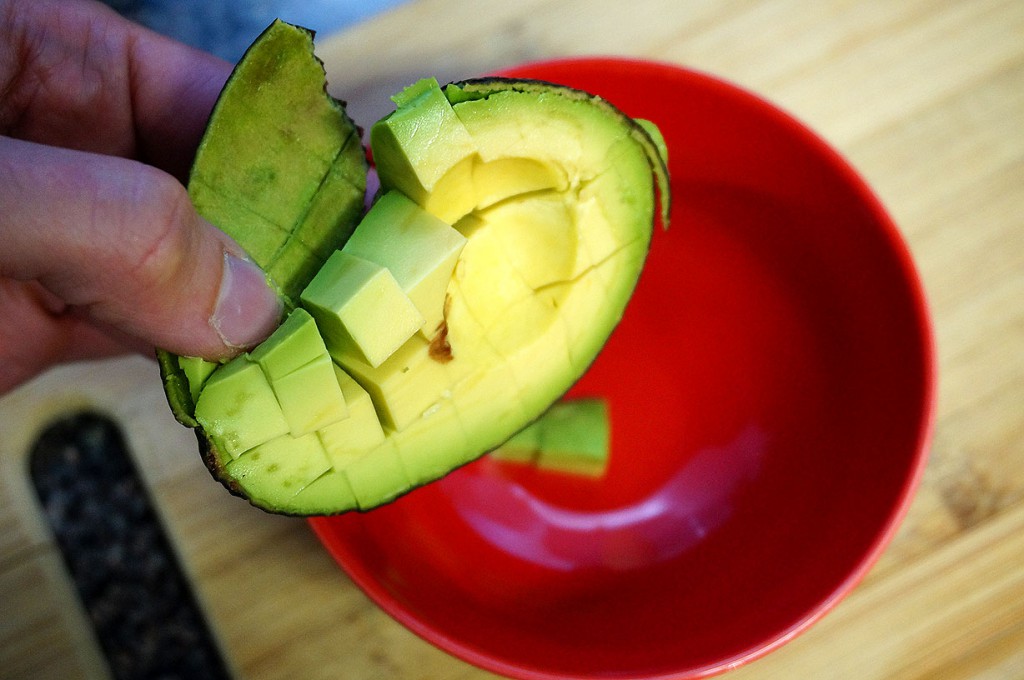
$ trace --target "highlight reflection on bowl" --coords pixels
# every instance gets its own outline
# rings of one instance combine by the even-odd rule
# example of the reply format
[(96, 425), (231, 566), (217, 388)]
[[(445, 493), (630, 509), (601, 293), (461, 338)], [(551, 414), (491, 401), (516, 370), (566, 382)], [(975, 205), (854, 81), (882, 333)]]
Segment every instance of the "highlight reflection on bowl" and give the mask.
[(531, 493), (525, 485), (487, 473), (460, 475), (442, 482), (457, 514), (486, 541), (500, 551), (542, 567), (562, 571), (593, 568), (627, 570), (648, 566), (673, 559), (722, 525), (732, 515), (732, 497), (742, 485), (755, 480), (764, 451), (765, 434), (751, 425), (726, 446), (702, 450), (663, 484), (655, 488), (650, 495), (621, 507), (598, 510), (582, 510), (560, 507)]

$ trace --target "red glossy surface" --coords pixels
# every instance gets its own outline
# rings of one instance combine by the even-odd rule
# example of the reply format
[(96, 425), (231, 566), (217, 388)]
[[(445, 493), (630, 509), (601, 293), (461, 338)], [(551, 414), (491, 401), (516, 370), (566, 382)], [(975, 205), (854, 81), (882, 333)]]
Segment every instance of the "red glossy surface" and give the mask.
[(758, 98), (703, 75), (660, 64), (597, 59), (528, 65), (510, 73), (583, 87), (660, 126), (670, 149), (674, 207), (670, 230), (656, 233), (648, 264), (624, 321), (574, 393), (602, 395), (611, 401), (612, 465), (603, 481), (576, 479), (481, 460), (376, 511), (312, 520), (319, 538), (358, 584), (391, 615), (439, 647), (493, 671), (523, 678), (632, 677), (696, 677), (711, 674), (764, 653), (801, 631), (853, 587), (885, 546), (908, 503), (923, 466), (933, 417), (934, 363), (929, 319), (909, 255), (887, 215), (853, 171), (812, 133)]

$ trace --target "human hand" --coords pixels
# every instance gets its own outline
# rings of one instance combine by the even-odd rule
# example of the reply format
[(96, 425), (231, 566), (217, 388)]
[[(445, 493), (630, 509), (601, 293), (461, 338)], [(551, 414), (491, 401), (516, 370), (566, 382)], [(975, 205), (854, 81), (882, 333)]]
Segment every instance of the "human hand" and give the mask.
[(231, 65), (134, 25), (92, 0), (0, 0), (0, 395), (56, 363), (159, 347), (181, 354), (217, 359), (228, 357), (264, 338), (280, 318), (280, 303), (236, 242), (197, 215), (182, 184), (211, 108)]

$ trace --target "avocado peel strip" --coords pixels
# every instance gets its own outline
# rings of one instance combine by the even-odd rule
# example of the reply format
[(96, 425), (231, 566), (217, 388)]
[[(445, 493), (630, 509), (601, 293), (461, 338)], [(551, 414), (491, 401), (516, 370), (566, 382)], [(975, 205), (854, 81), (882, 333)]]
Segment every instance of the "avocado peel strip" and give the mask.
[(255, 41), (236, 67), (214, 108), (190, 175), (189, 192), (200, 214), (234, 238), (266, 273), (287, 311), (280, 327), (261, 345), (223, 365), (157, 352), (168, 403), (179, 422), (195, 430), (206, 466), (230, 490), (270, 513), (314, 515), (373, 509), (496, 448), (545, 413), (588, 369), (620, 319), (642, 269), (658, 214), (667, 227), (670, 197), (665, 143), (653, 122), (634, 120), (600, 97), (555, 84), (523, 79), (481, 78), (446, 85), (425, 78), (395, 96), (396, 110), (371, 126), (368, 139), (382, 187), (371, 207), (364, 209), (367, 166), (361, 131), (326, 90), (323, 66), (314, 55), (312, 32), (277, 20)]
[[(268, 282), (281, 296), (286, 309), (294, 308), (299, 293), (333, 249), (351, 233), (363, 210), (368, 165), (361, 142), (361, 133), (340, 102), (327, 94), (325, 69), (313, 52), (313, 31), (276, 20), (254, 41), (231, 72), (213, 109), (190, 172), (187, 191), (198, 212), (241, 245), (268, 276)], [(158, 349), (157, 356), (166, 395), (175, 418), (185, 426), (196, 428), (194, 386), (189, 380), (177, 355)]]

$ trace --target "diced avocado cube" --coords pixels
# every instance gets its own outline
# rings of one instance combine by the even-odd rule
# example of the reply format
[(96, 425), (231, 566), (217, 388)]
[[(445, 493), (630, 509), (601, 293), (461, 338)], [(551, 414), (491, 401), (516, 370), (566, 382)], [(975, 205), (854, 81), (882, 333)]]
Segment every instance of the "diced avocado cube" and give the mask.
[(382, 424), (393, 430), (400, 431), (420, 417), (441, 398), (443, 392), (449, 387), (450, 379), (444, 363), (430, 356), (429, 343), (417, 334), (410, 339), (386, 361), (377, 367), (355, 360), (347, 360), (338, 362), (370, 395)]
[(327, 350), (313, 318), (305, 309), (296, 308), (276, 330), (250, 353), (250, 358), (259, 364), (271, 382), (289, 374), (319, 357), (327, 355)]
[(250, 449), (289, 432), (289, 426), (283, 415), (277, 399), (260, 366), (243, 355), (232, 360), (213, 373), (206, 382), (197, 402), (195, 415), (197, 420), (216, 444), (219, 450), (235, 458)]
[(202, 388), (209, 377), (221, 364), (208, 361), (200, 357), (192, 357), (178, 356), (178, 362), (179, 366), (185, 374), (193, 403), (197, 401)]
[(373, 367), (379, 366), (423, 326), (424, 319), (388, 270), (377, 264), (342, 251), (335, 251), (300, 296), (302, 304), (315, 319), (332, 357), (352, 357)]
[(445, 294), (458, 258), (466, 242), (466, 238), (451, 226), (425, 211), (398, 191), (388, 191), (374, 204), (345, 245), (343, 251), (378, 264), (388, 269), (425, 319), (422, 330), (429, 338), (438, 331), (443, 321)]
[(425, 79), (411, 86), (394, 98), (398, 108), (371, 128), (370, 137), (381, 187), (397, 189), (430, 212), (448, 223), (453, 223), (475, 207), (476, 200), (472, 182), (472, 174), (476, 151), (476, 145), (456, 115), (435, 79)]
[(455, 406), (451, 399), (443, 398), (406, 426), (400, 438), (396, 438), (396, 448), (410, 482), (417, 486), (439, 478), (459, 464), (467, 462), (462, 454), (466, 447), (466, 438)]
[(393, 499), (409, 490), (413, 486), (406, 474), (393, 442), (389, 438), (376, 448), (371, 450), (364, 456), (354, 461), (345, 468), (344, 473), (347, 477), (361, 509), (368, 509)]
[(334, 374), (333, 364), (313, 318), (306, 310), (297, 307), (288, 317), (285, 322), (251, 353), (250, 358), (259, 364), (270, 383), (293, 437), (299, 437), (347, 417), (348, 410)]
[(318, 434), (335, 470), (344, 469), (347, 465), (384, 441), (385, 435), (369, 395), (355, 380), (336, 365), (332, 365), (335, 379), (341, 390), (348, 408), (349, 416), (318, 430)]
[(286, 375), (271, 381), (271, 385), (278, 400), (292, 436), (299, 437), (347, 418), (350, 414), (335, 374), (334, 365), (329, 355), (325, 353), (307, 364)]
[(285, 510), (293, 510), (299, 513), (309, 515), (332, 514), (357, 507), (357, 501), (347, 476), (343, 471), (332, 469), (316, 479), (303, 489), (285, 506)]
[(297, 494), (319, 477), (331, 469), (330, 463), (316, 435), (296, 437), (286, 434), (257, 446), (227, 464), (227, 470), (254, 501), (277, 505), (282, 504)]

